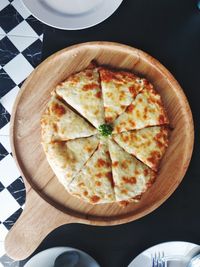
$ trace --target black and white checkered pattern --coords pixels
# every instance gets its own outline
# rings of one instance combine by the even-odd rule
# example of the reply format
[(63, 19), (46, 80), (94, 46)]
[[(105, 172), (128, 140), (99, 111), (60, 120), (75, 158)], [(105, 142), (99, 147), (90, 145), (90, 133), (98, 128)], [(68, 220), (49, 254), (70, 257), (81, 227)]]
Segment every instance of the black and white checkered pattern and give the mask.
[(9, 139), (9, 122), (13, 104), (23, 82), (26, 78), (40, 62), (43, 34), (43, 24), (41, 23), (32, 16), (23, 5), (20, 0), (0, 0), (0, 266), (15, 266), (13, 265), (6, 265), (7, 258), (4, 254), (3, 243), (6, 235), (21, 213), (22, 211), (25, 200), (25, 190), (23, 181), (12, 157)]

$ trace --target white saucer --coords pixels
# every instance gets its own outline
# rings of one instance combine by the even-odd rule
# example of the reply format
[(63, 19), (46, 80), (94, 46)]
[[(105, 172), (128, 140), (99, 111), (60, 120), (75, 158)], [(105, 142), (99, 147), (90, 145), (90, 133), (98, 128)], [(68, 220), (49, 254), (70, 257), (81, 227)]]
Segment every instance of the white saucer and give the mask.
[(140, 254), (130, 263), (128, 267), (140, 267), (144, 266), (147, 267), (151, 267), (152, 265), (152, 255), (159, 252), (164, 252), (164, 254), (168, 261), (168, 267), (186, 267), (188, 263), (189, 260), (195, 255), (200, 252), (200, 246), (192, 243), (184, 242), (165, 242), (167, 243), (162, 243), (154, 246), (144, 251)]
[(100, 265), (90, 256), (84, 252), (73, 248), (67, 247), (55, 247), (43, 251), (37, 254), (30, 259), (24, 266), (25, 267), (52, 267), (54, 266), (54, 262), (57, 256), (64, 252), (73, 250), (74, 251), (78, 251), (80, 254), (81, 267), (100, 267)]
[(87, 28), (95, 25), (103, 21), (113, 14), (115, 10), (119, 7), (123, 0), (55, 0), (22, 0), (23, 3), (34, 16), (41, 21), (46, 24), (60, 29), (75, 30)]

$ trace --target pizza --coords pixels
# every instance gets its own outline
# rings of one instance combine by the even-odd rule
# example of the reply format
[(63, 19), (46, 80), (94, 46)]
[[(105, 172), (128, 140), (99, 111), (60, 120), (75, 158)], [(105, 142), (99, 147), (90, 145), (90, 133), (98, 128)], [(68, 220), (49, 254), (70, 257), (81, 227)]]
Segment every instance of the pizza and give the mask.
[(154, 180), (156, 174), (151, 169), (144, 164), (128, 153), (113, 140), (109, 140), (109, 149), (112, 162), (112, 167), (113, 179), (115, 186), (114, 188), (115, 192), (115, 196), (117, 201), (128, 201), (130, 202), (138, 199), (141, 195), (149, 186)]
[(113, 135), (113, 139), (127, 152), (137, 157), (141, 161), (154, 170), (158, 170), (158, 167), (161, 159), (164, 154), (166, 149), (168, 145), (168, 135), (169, 131), (166, 126), (154, 126), (152, 127), (145, 128), (138, 130), (134, 130), (120, 133), (120, 134)]
[(97, 127), (105, 123), (104, 112), (102, 93), (99, 81), (99, 71), (95, 68), (93, 69), (88, 69), (75, 74), (71, 76), (59, 85), (56, 88), (55, 92), (61, 97), (70, 105), (75, 109), (83, 116), (93, 125)]
[(136, 97), (133, 101), (127, 108), (124, 113), (123, 113), (115, 120), (114, 125), (114, 132), (118, 133), (121, 132), (136, 129), (141, 129), (146, 127), (160, 125), (164, 125), (169, 123), (160, 95), (156, 92), (152, 85), (145, 79), (144, 88)]
[(90, 136), (96, 134), (98, 131), (90, 124), (80, 116), (73, 111), (66, 105), (61, 102), (56, 96), (52, 96), (43, 115), (41, 119), (42, 135), (43, 140), (46, 142), (58, 140), (66, 141), (71, 139)]
[(137, 95), (143, 88), (143, 80), (131, 73), (123, 71), (114, 71), (104, 68), (100, 68), (99, 71), (100, 75), (102, 92), (104, 101), (105, 119), (106, 123), (113, 123), (117, 117), (125, 111), (126, 107), (130, 105)]
[(98, 149), (95, 152), (92, 157), (88, 160), (86, 164), (71, 183), (70, 183), (69, 187), (69, 191), (74, 195), (80, 197), (78, 198), (84, 199), (88, 202), (93, 204), (98, 203), (107, 203), (114, 202), (115, 200), (114, 187), (112, 175), (111, 160), (109, 155), (108, 146), (106, 142), (100, 142)]
[(54, 171), (56, 175), (60, 181), (65, 187), (67, 190), (69, 184), (75, 176), (81, 169), (94, 152), (98, 146), (99, 142), (99, 138), (95, 135), (94, 136), (71, 140), (67, 141), (63, 141), (59, 140), (60, 141), (43, 142), (42, 144), (47, 157), (48, 162)]
[(146, 79), (128, 71), (112, 69), (101, 66), (93, 66), (72, 75), (55, 87), (41, 119), (42, 145), (48, 162), (60, 182), (71, 195), (92, 205), (117, 202), (120, 206), (125, 206), (130, 203), (139, 201), (142, 196), (154, 182), (160, 167), (160, 163), (167, 149), (169, 142), (169, 120), (161, 97), (152, 84)]

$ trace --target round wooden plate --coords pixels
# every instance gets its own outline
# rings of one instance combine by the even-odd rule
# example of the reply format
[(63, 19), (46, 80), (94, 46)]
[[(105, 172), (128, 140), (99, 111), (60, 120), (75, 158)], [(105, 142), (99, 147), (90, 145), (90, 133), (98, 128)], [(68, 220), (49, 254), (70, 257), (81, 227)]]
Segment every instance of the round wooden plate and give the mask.
[[(26, 186), (26, 204), (23, 213), (8, 235), (5, 244), (8, 255), (15, 259), (23, 259), (30, 255), (48, 233), (60, 225), (70, 223), (83, 223), (95, 225), (115, 225), (133, 221), (149, 213), (158, 207), (170, 196), (180, 183), (188, 167), (192, 152), (194, 138), (192, 114), (186, 98), (180, 86), (166, 68), (153, 58), (140, 50), (116, 43), (102, 42), (91, 42), (73, 46), (59, 51), (40, 64), (32, 73), (23, 85), (15, 103), (11, 119), (11, 136), (12, 152), (24, 178)], [(161, 164), (159, 173), (156, 182), (143, 196), (139, 203), (129, 205), (125, 208), (120, 207), (116, 204), (92, 205), (85, 203), (67, 193), (59, 182), (48, 164), (40, 142), (40, 118), (50, 97), (50, 93), (56, 85), (71, 74), (87, 67), (92, 60), (96, 60), (100, 64), (104, 64), (129, 70), (151, 81), (162, 97), (165, 106), (170, 120), (170, 124), (173, 129), (171, 133), (169, 146)]]

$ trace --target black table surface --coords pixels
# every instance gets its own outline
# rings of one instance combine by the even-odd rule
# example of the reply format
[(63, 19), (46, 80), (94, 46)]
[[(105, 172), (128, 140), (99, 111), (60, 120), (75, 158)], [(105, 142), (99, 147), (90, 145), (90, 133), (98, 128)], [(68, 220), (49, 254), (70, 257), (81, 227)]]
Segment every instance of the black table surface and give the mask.
[[(43, 48), (43, 59), (55, 52), (70, 45), (83, 42), (100, 40), (120, 42), (143, 50), (155, 57), (168, 68), (178, 81), (182, 87), (187, 97), (191, 107), (193, 115), (195, 127), (195, 144), (192, 159), (188, 170), (182, 182), (178, 188), (168, 200), (154, 212), (136, 221), (123, 225), (108, 227), (97, 227), (79, 224), (75, 224), (65, 225), (55, 230), (43, 241), (34, 254), (44, 249), (56, 246), (68, 246), (80, 249), (88, 253), (96, 259), (102, 267), (123, 267), (128, 265), (135, 256), (152, 245), (167, 241), (186, 241), (200, 244), (200, 123), (200, 12), (197, 8), (197, 2), (193, 0), (124, 0), (118, 10), (108, 19), (102, 23), (89, 29), (74, 31), (67, 31), (55, 29), (47, 26), (45, 28)], [(20, 262), (22, 267), (24, 262)]]

